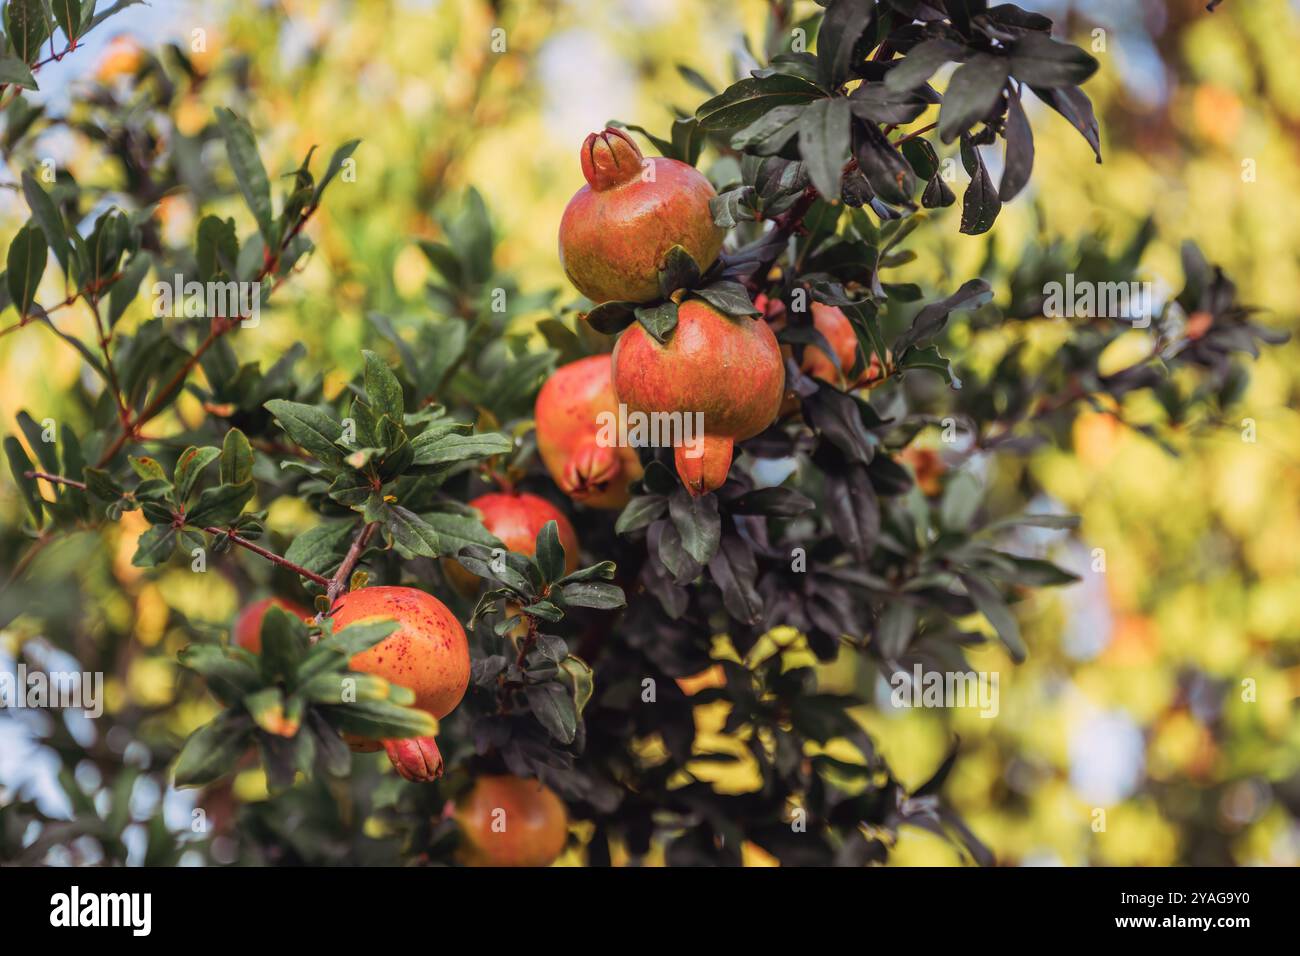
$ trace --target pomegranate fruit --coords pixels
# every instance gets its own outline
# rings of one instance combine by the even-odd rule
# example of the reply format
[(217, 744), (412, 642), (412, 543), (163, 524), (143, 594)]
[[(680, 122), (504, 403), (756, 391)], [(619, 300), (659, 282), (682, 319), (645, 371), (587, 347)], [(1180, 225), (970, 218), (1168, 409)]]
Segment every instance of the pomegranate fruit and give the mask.
[(639, 323), (630, 326), (617, 343), (613, 354), (615, 394), (630, 410), (648, 414), (659, 412), (702, 413), (703, 446), (681, 443), (675, 449), (676, 469), (691, 494), (698, 496), (722, 486), (732, 461), (734, 442), (754, 436), (765, 429), (777, 416), (784, 391), (784, 369), (780, 348), (769, 325), (761, 319), (728, 317), (704, 301), (692, 299), (679, 304), (677, 325), (667, 344), (658, 343)]
[(567, 277), (582, 294), (598, 303), (610, 301), (646, 302), (660, 297), (657, 274), (669, 249), (681, 244), (703, 272), (715, 262), (722, 247), (725, 230), (715, 225), (708, 201), (717, 194), (705, 176), (688, 164), (670, 158), (645, 158), (627, 132), (609, 128), (587, 136), (581, 151), (581, 165), (587, 183), (572, 197), (560, 221), (559, 252)]
[(628, 447), (613, 447), (598, 441), (601, 412), (617, 415), (617, 400), (614, 393), (611, 356), (602, 354), (585, 358), (558, 368), (541, 387), (535, 406), (536, 435), (540, 456), (558, 487), (572, 499), (597, 508), (619, 509), (629, 501), (628, 485), (641, 477), (642, 469), (636, 449)]
[(469, 791), (457, 803), (453, 816), (462, 830), (463, 839), (459, 851), (460, 860), (469, 866), (549, 867), (564, 849), (568, 830), (567, 812), (561, 799), (542, 782), (510, 776), (485, 776), (477, 779)]
[(941, 478), (947, 469), (940, 455), (935, 450), (908, 445), (899, 456), (900, 461), (910, 466), (915, 476), (916, 484), (925, 495), (933, 498), (942, 492)]
[[(394, 619), (400, 627), (379, 644), (351, 658), (351, 669), (377, 676), (415, 692), (415, 706), (440, 720), (458, 706), (468, 686), (470, 661), (465, 630), (449, 609), (433, 596), (413, 588), (381, 586), (349, 592), (338, 599), (330, 613), (336, 630), (355, 623), (384, 618)], [(442, 774), (442, 759), (433, 737), (376, 741), (353, 738), (348, 741), (354, 750), (364, 752), (385, 749), (396, 770), (408, 779), (430, 781)]]
[(279, 607), (288, 613), (304, 620), (312, 617), (312, 612), (294, 602), (278, 597), (268, 597), (257, 601), (246, 607), (237, 617), (232, 630), (232, 636), (235, 643), (255, 654), (261, 654), (261, 630), (263, 621), (268, 610), (273, 606)]
[[(556, 521), (560, 540), (565, 552), (565, 574), (570, 573), (579, 567), (579, 544), (574, 528), (566, 516), (550, 502), (536, 495), (525, 493), (494, 493), (480, 496), (468, 504), (480, 512), (485, 527), (503, 543), (507, 550), (531, 556), (535, 554), (537, 533), (550, 521)], [(472, 593), (480, 579), (455, 561), (449, 559), (444, 561), (444, 572), (462, 593)]]
[[(827, 341), (834, 351), (840, 368), (819, 345), (804, 346), (800, 367), (804, 374), (832, 383), (843, 389), (870, 388), (884, 380), (878, 354), (873, 351), (866, 366), (858, 376), (851, 376), (860, 352), (858, 339), (850, 321), (840, 308), (813, 301), (811, 305), (814, 327)], [(769, 300), (760, 294), (754, 302), (778, 333), (786, 325), (786, 306), (779, 300)], [(789, 345), (782, 345), (783, 355), (789, 356), (794, 353)]]

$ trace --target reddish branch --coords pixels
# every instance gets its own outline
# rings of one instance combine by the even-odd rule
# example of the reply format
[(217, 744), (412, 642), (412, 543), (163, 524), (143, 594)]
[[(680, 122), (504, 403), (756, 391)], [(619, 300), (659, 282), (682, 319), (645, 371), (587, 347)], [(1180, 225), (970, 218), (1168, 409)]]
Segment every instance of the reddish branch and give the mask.
[[(244, 320), (245, 316), (213, 318), (208, 334), (172, 377), (138, 415), (132, 421), (124, 421), (121, 432), (101, 456), (97, 464), (102, 467), (109, 463), (131, 439), (139, 439), (139, 428), (163, 411), (172, 397), (183, 385), (204, 354), (223, 336)], [(280, 259), (319, 206), (314, 203), (305, 208), (294, 225), (282, 239), (274, 254), (267, 250), (260, 270), (250, 282), (259, 283), (279, 268)], [(286, 277), (280, 276), (271, 287), (272, 293), (282, 285)]]
[[(311, 571), (239, 535), (232, 530), (211, 526), (191, 526), (201, 528), (204, 532), (214, 535), (225, 535), (234, 544), (280, 566), (292, 571), (322, 586), (328, 586), (332, 583), (330, 579)], [(30, 479), (40, 479), (58, 485), (70, 486), (84, 491), (88, 488), (84, 482), (41, 471), (27, 471), (23, 474)]]
[(327, 596), (331, 609), (337, 597), (347, 588), (351, 576), (361, 556), (378, 526), (378, 522), (371, 522), (366, 524), (359, 530), (342, 562), (331, 579), (315, 579), (320, 583), (327, 586)]

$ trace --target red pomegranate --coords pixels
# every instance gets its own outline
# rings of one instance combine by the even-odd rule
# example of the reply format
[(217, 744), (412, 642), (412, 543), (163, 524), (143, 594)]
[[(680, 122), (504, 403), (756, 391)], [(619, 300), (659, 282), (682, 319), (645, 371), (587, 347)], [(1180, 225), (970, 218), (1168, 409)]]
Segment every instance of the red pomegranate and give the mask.
[(587, 182), (571, 199), (563, 215), (559, 231), (559, 254), (567, 276), (581, 293), (596, 302), (619, 301), (644, 302), (660, 297), (657, 274), (669, 249), (678, 244), (690, 254), (702, 271), (713, 265), (722, 247), (725, 231), (714, 224), (708, 201), (717, 194), (707, 179), (691, 165), (668, 158), (645, 159), (627, 132), (609, 128), (588, 136), (581, 150), (582, 169)]
[[(353, 657), (349, 666), (354, 670), (378, 676), (416, 693), (414, 706), (441, 720), (459, 704), (468, 686), (470, 661), (465, 631), (451, 611), (435, 597), (415, 588), (380, 586), (348, 592), (338, 599), (330, 613), (336, 631), (354, 623), (391, 617), (400, 625), (398, 630), (373, 647)], [(352, 749), (364, 752), (384, 748), (397, 771), (408, 779), (426, 781), (437, 779), (442, 773), (442, 759), (433, 737), (376, 741), (349, 739)]]
[(261, 654), (261, 630), (263, 621), (268, 610), (273, 606), (279, 607), (288, 613), (304, 620), (312, 617), (312, 612), (292, 601), (278, 597), (267, 597), (248, 605), (237, 617), (232, 630), (232, 636), (235, 643), (255, 654)]
[(617, 416), (618, 404), (614, 394), (611, 356), (602, 354), (585, 358), (558, 368), (542, 386), (535, 405), (536, 432), (539, 454), (556, 484), (567, 496), (596, 508), (617, 509), (628, 503), (628, 485), (641, 477), (642, 469), (636, 449), (627, 447), (614, 447), (599, 440), (602, 413)]
[[(879, 358), (873, 350), (867, 364), (860, 374), (850, 379), (859, 355), (859, 341), (850, 321), (840, 308), (813, 301), (811, 305), (814, 327), (827, 341), (834, 351), (839, 364), (838, 371), (829, 355), (817, 345), (805, 345), (799, 367), (804, 374), (824, 380), (845, 389), (870, 388), (883, 380)], [(786, 306), (779, 300), (768, 300), (766, 296), (758, 295), (754, 305), (762, 311), (777, 333), (786, 326)], [(782, 345), (782, 352), (787, 356), (794, 354), (789, 345)]]
[[(503, 543), (507, 550), (531, 556), (535, 554), (537, 533), (551, 520), (557, 523), (560, 541), (565, 551), (565, 574), (578, 569), (580, 559), (578, 539), (570, 521), (555, 505), (543, 498), (530, 493), (494, 493), (481, 496), (468, 503), (480, 513), (485, 527)], [(463, 593), (471, 593), (477, 586), (479, 578), (454, 561), (448, 559), (444, 564), (445, 573)]]
[(699, 496), (724, 484), (732, 459), (734, 442), (760, 433), (776, 418), (784, 390), (784, 370), (780, 348), (769, 325), (761, 319), (726, 316), (704, 301), (692, 299), (679, 304), (678, 323), (667, 344), (660, 344), (637, 323), (625, 330), (613, 352), (615, 395), (633, 411), (649, 414), (659, 412), (702, 413), (704, 433), (702, 454), (693, 455), (685, 443), (675, 449), (676, 468), (691, 494)]

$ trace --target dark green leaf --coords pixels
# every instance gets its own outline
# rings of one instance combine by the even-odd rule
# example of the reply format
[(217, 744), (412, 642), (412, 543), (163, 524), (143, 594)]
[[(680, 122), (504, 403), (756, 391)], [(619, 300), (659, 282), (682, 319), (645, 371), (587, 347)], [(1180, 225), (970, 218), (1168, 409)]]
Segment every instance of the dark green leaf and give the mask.
[(839, 199), (843, 168), (849, 158), (851, 109), (846, 98), (818, 99), (805, 107), (798, 120), (798, 141), (800, 154), (814, 186), (826, 201)]
[(18, 231), (11, 243), (7, 255), (7, 285), (10, 299), (21, 319), (27, 317), (34, 303), (37, 290), (48, 260), (48, 250), (46, 237), (34, 218)]

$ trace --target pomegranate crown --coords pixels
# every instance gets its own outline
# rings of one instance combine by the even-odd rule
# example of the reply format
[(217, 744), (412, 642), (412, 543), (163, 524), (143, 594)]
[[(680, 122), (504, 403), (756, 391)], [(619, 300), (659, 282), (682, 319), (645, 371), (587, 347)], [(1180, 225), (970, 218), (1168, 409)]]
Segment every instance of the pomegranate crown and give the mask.
[(643, 164), (642, 153), (630, 136), (622, 130), (608, 127), (601, 132), (588, 134), (581, 151), (581, 162), (584, 175), (592, 189), (598, 191), (609, 189), (627, 182), (639, 175)]

